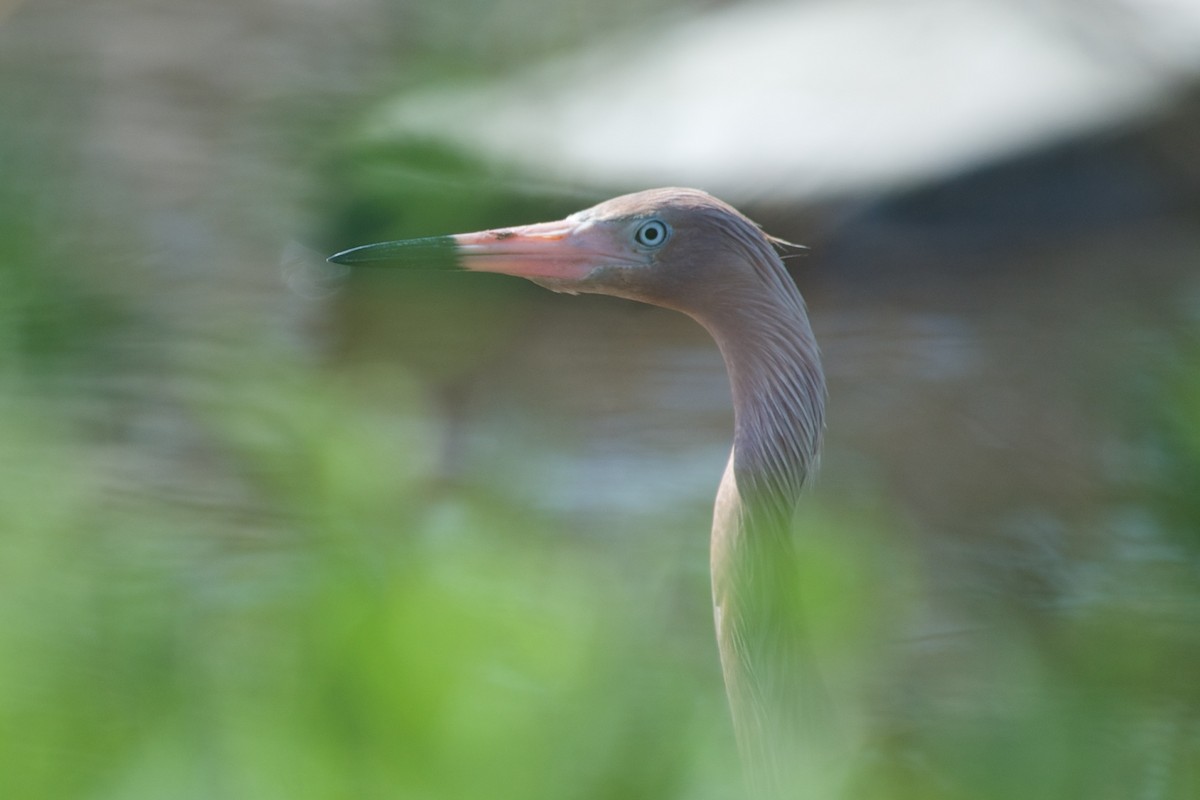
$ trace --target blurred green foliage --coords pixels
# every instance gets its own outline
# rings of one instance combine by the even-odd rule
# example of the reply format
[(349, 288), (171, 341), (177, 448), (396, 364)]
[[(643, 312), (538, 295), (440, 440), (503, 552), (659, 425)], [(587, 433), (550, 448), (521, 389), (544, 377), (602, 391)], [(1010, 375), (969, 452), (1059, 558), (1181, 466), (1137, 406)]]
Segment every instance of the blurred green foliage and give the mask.
[[(6, 797), (501, 798), (733, 797), (738, 781), (701, 590), (686, 611), (612, 551), (565, 540), (536, 515), (463, 490), (431, 494), (419, 465), (430, 447), (419, 425), (396, 424), (384, 435), (384, 415), (330, 375), (264, 361), (222, 373), (220, 395), (196, 401), (194, 411), (232, 468), (256, 487), (266, 512), (232, 530), (214, 509), (181, 507), (156, 496), (113, 499), (102, 454), (91, 451), (69, 418), (18, 395), (4, 396), (0, 559), (0, 792)], [(965, 657), (897, 655), (889, 638), (921, 598), (920, 569), (887, 532), (886, 511), (854, 514), (813, 501), (801, 513), (811, 634), (850, 738), (863, 743), (849, 760), (843, 797), (990, 798), (1127, 797), (1141, 788), (1165, 799), (1195, 797), (1198, 759), (1195, 608), (1173, 627), (1126, 607), (1101, 604), (1055, 622), (1047, 642), (1004, 620), (973, 640)], [(393, 393), (419, 414), (419, 395), (401, 379)], [(1167, 598), (1189, 599), (1179, 586)]]
[(228, 441), (234, 467), (252, 473), (271, 501), (272, 518), (248, 529), (275, 533), (266, 541), (220, 528), (203, 509), (184, 511), (149, 497), (128, 506), (105, 495), (102, 464), (65, 430), (31, 424), (34, 414), (5, 414), (3, 534), (0, 545), (0, 790), (8, 797), (560, 797), (566, 786), (581, 797), (670, 796), (695, 779), (688, 765), (711, 745), (722, 710), (705, 661), (674, 653), (652, 661), (630, 653), (653, 650), (652, 626), (625, 595), (605, 591), (616, 582), (615, 565), (547, 541), (528, 519), (473, 504), (469, 496), (432, 504), (417, 500), (414, 475), (390, 468), (397, 456), (348, 411), (345, 401), (296, 377), (276, 375), (233, 390), (219, 407), (203, 410), (215, 435)]

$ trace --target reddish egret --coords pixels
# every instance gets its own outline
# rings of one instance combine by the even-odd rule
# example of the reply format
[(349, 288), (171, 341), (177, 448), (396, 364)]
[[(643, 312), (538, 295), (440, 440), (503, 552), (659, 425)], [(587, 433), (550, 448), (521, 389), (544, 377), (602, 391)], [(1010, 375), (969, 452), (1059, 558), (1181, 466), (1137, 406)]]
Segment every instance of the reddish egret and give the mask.
[(774, 248), (787, 243), (769, 236), (734, 208), (697, 189), (663, 188), (618, 197), (554, 222), (357, 247), (329, 259), (342, 264), (398, 261), (520, 276), (558, 292), (607, 294), (682, 311), (706, 328), (718, 344), (730, 377), (735, 414), (733, 450), (716, 497), (711, 544), (711, 569), (717, 639), (739, 750), (758, 794), (767, 797), (789, 796), (796, 791), (799, 732), (812, 730), (820, 701), (803, 647), (801, 611), (796, 600), (797, 563), (789, 528), (801, 487), (815, 465), (823, 426), (825, 387), (817, 348), (800, 294)]

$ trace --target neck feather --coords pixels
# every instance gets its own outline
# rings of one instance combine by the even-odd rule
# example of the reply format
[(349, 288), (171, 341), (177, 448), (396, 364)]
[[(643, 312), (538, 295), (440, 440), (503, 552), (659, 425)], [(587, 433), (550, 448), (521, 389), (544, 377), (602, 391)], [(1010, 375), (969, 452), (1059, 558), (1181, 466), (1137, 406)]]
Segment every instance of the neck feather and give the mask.
[(825, 384), (818, 351), (799, 292), (788, 278), (788, 283), (760, 296), (744, 297), (734, 308), (708, 325), (722, 352), (730, 379), (735, 415), (735, 432), (731, 466), (742, 500), (756, 516), (762, 514), (781, 527), (789, 523), (804, 482), (816, 466), (824, 422)]

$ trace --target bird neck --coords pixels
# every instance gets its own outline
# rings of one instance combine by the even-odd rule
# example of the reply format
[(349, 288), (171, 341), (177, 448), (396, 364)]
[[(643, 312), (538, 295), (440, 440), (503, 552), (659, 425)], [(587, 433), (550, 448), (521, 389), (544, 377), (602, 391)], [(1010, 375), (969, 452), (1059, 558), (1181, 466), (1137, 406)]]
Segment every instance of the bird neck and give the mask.
[(704, 321), (720, 347), (730, 379), (735, 413), (734, 447), (716, 501), (711, 547), (714, 606), (718, 644), (739, 748), (756, 798), (791, 797), (788, 787), (799, 785), (796, 743), (804, 731), (820, 729), (821, 685), (804, 639), (805, 624), (797, 593), (799, 573), (790, 525), (803, 483), (815, 465), (823, 422), (825, 387), (817, 349), (799, 293), (788, 278), (784, 289), (764, 297), (730, 298), (727, 315), (715, 315)]
[(734, 443), (730, 466), (743, 504), (757, 515), (765, 515), (778, 526), (788, 526), (803, 484), (816, 465), (824, 421), (825, 384), (818, 351), (801, 296), (788, 278), (782, 289), (730, 299), (726, 314), (717, 314), (706, 322), (723, 355), (730, 381), (735, 417)]

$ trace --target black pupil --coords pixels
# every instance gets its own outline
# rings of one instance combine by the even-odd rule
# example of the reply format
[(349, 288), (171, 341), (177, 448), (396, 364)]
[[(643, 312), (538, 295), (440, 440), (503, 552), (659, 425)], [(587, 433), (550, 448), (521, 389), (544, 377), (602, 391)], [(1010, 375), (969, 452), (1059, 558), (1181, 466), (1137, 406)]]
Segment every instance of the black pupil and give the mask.
[(659, 227), (657, 225), (651, 224), (643, 228), (643, 240), (649, 243), (657, 242), (661, 234)]

